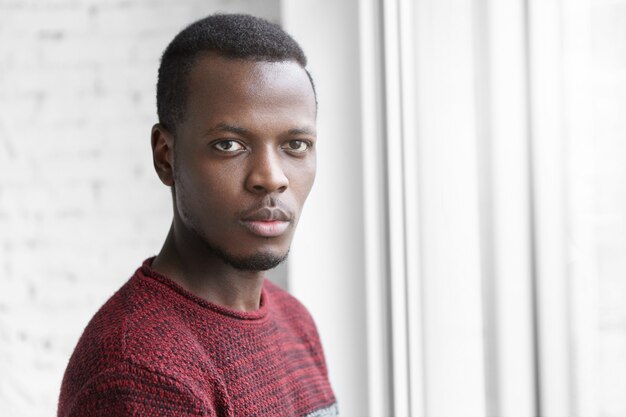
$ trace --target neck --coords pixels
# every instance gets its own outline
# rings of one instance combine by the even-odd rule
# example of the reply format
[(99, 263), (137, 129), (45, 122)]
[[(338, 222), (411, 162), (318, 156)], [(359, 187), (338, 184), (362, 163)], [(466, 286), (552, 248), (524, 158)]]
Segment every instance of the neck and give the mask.
[(182, 225), (177, 225), (175, 218), (162, 248), (152, 264), (152, 268), (169, 278), (191, 293), (210, 302), (235, 310), (244, 311), (254, 311), (260, 308), (261, 291), (264, 279), (261, 271), (240, 271), (227, 264), (218, 257), (196, 236)]

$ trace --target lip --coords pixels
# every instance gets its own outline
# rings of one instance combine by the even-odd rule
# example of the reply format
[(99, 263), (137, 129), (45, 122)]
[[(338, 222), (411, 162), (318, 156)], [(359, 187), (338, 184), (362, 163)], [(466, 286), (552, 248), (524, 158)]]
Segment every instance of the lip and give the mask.
[(289, 221), (275, 220), (242, 220), (243, 225), (247, 227), (249, 231), (258, 236), (263, 237), (277, 237), (285, 233), (289, 225)]
[(247, 213), (243, 215), (241, 222), (252, 234), (262, 237), (276, 237), (285, 233), (288, 228), (292, 218), (287, 212), (277, 207), (264, 206)]
[(249, 221), (254, 221), (269, 222), (274, 221), (291, 222), (291, 216), (281, 209), (276, 207), (265, 206), (244, 214), (242, 218), (244, 222)]

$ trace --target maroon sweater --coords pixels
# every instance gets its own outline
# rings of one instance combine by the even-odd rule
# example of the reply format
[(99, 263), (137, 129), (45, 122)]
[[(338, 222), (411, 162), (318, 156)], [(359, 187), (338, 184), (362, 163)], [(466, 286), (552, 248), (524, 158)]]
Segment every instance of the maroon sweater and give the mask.
[(58, 412), (58, 416), (281, 416), (325, 417), (338, 415), (334, 396), (328, 380), (324, 356), (314, 322), (305, 308), (294, 298), (267, 280), (262, 291), (260, 309), (254, 312), (234, 311), (208, 302), (195, 296), (150, 268), (151, 259), (145, 262), (125, 285), (98, 311), (85, 330), (70, 360), (62, 384)]

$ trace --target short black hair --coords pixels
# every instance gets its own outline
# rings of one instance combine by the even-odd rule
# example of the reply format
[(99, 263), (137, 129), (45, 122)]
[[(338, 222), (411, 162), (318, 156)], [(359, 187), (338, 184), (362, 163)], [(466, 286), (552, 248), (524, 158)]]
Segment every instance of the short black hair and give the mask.
[(186, 27), (172, 40), (163, 53), (158, 73), (157, 92), (157, 110), (159, 121), (165, 128), (173, 132), (184, 119), (187, 94), (187, 78), (196, 60), (201, 53), (210, 52), (229, 58), (238, 58), (257, 61), (276, 62), (295, 61), (305, 70), (316, 93), (310, 73), (306, 70), (307, 58), (298, 43), (278, 25), (254, 16), (243, 14), (214, 14), (197, 21)]

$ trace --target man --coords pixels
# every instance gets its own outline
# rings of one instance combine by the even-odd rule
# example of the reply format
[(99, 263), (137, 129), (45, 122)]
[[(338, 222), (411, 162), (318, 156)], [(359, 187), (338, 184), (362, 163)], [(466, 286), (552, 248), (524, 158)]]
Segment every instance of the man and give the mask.
[(104, 305), (87, 326), (71, 358), (63, 380), (58, 411), (59, 416), (337, 416), (337, 409), (316, 327), (303, 305), (264, 278), (262, 271), (273, 268), (286, 258), (299, 216), (315, 177), (316, 99), (312, 80), (305, 68), (307, 60), (297, 43), (276, 25), (247, 15), (214, 15), (190, 25), (175, 37), (162, 55), (157, 88), (158, 123), (153, 127), (151, 136), (154, 166), (161, 181), (172, 189), (174, 215), (171, 228), (159, 255), (145, 261), (128, 282)]

